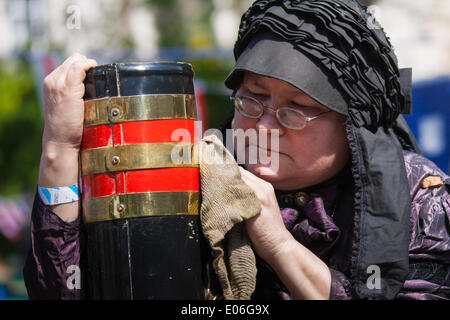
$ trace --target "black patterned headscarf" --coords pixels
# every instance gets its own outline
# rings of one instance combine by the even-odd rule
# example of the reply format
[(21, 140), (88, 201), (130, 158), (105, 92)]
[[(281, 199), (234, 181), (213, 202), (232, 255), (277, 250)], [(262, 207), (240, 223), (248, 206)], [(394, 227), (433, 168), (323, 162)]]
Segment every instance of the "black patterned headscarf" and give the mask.
[[(352, 176), (355, 184), (354, 201), (353, 241), (350, 277), (354, 294), (360, 298), (379, 299), (392, 299), (399, 291), (408, 273), (408, 248), (410, 237), (410, 209), (411, 201), (403, 157), (403, 148), (419, 152), (417, 144), (401, 114), (411, 109), (411, 70), (400, 71), (391, 45), (384, 32), (365, 8), (355, 0), (257, 0), (243, 16), (234, 50), (236, 64), (224, 83), (231, 89), (237, 89), (241, 83), (244, 70), (286, 81), (298, 88), (322, 104), (334, 111), (348, 116), (347, 135), (352, 156)], [(368, 269), (372, 264), (381, 268), (381, 289), (371, 289), (367, 287)]]
[[(408, 98), (408, 92), (402, 92), (400, 81), (400, 73), (391, 44), (381, 28), (357, 1), (334, 0), (316, 1), (278, 1), (263, 0), (255, 2), (242, 18), (237, 41), (234, 48), (234, 53), (237, 63), (225, 83), (229, 87), (235, 87), (240, 73), (235, 71), (242, 70), (249, 65), (263, 70), (271, 66), (281, 68), (285, 72), (291, 71), (289, 82), (303, 91), (311, 89), (308, 95), (322, 99), (323, 104), (340, 113), (349, 115), (355, 125), (373, 129), (381, 125), (390, 127), (401, 112), (410, 106), (404, 104)], [(248, 58), (256, 52), (271, 50), (277, 57), (277, 52), (287, 52), (274, 43), (289, 45), (298, 57), (294, 60), (311, 60), (320, 72), (311, 73), (299, 72), (295, 64), (291, 59), (284, 59), (287, 53), (278, 59), (273, 59), (273, 55), (266, 61)], [(305, 75), (314, 76), (321, 73), (325, 74), (330, 85), (337, 90), (330, 91), (320, 86), (309, 89), (311, 81)], [(265, 50), (247, 50), (256, 44)], [(259, 42), (260, 38), (266, 38), (266, 44)], [(305, 68), (303, 64), (297, 67)]]

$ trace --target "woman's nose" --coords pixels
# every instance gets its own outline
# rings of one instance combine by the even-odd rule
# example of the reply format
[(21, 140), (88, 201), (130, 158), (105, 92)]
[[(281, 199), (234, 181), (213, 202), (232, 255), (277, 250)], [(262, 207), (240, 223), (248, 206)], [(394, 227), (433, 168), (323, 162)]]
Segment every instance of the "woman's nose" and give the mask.
[(285, 129), (279, 122), (276, 116), (276, 109), (269, 105), (269, 107), (265, 107), (263, 115), (257, 120), (256, 127), (259, 130), (266, 131), (269, 133), (273, 130), (278, 130), (278, 134), (280, 135), (284, 134)]

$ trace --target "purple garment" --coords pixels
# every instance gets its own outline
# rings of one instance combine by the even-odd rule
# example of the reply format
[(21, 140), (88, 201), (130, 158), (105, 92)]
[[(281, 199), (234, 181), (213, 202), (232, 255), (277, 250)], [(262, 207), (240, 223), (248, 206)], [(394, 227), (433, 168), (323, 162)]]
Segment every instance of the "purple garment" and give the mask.
[[(450, 219), (450, 198), (449, 191), (450, 179), (430, 161), (417, 154), (404, 151), (405, 161), (412, 199), (411, 221), (412, 235), (409, 250), (411, 272), (397, 296), (398, 299), (450, 299), (449, 275), (450, 251), (449, 223)], [(335, 178), (304, 191), (311, 193), (319, 193), (321, 197), (314, 198), (301, 208), (294, 206), (284, 208), (280, 201), (281, 213), (286, 227), (298, 241), (326, 262), (330, 269), (332, 278), (330, 293), (330, 299), (355, 299), (349, 277), (351, 256), (353, 209), (353, 184), (348, 167)], [(66, 272), (71, 265), (82, 266), (84, 240), (80, 221), (70, 224), (63, 221), (36, 197), (32, 214), (32, 239), (30, 251), (24, 269), (25, 282), (30, 299), (80, 299), (84, 297), (84, 285), (82, 281), (81, 289), (74, 288), (69, 289), (67, 281), (70, 274)], [(253, 298), (258, 299), (290, 299), (290, 295), (276, 275), (266, 263), (257, 257), (258, 272), (256, 289)], [(421, 181), (428, 175), (440, 176), (446, 182), (444, 186), (421, 189)], [(440, 268), (443, 280), (447, 279), (446, 286), (432, 281), (436, 268)]]
[(25, 283), (28, 293), (30, 299), (48, 299), (55, 300), (59, 299), (76, 300), (83, 298), (83, 285), (79, 290), (74, 286), (68, 285), (69, 277), (74, 275), (74, 266), (80, 267), (81, 263), (80, 259), (84, 242), (84, 237), (80, 230), (80, 219), (70, 223), (65, 222), (45, 205), (36, 193), (31, 218), (31, 245), (23, 271)]
[[(441, 268), (444, 275), (445, 285), (428, 281), (424, 279), (427, 275), (427, 269), (421, 279), (407, 280), (397, 297), (403, 299), (450, 299), (450, 194), (450, 177), (443, 172), (431, 161), (414, 153), (405, 151), (404, 153), (407, 175), (410, 186), (411, 195), (413, 199), (411, 213), (412, 234), (409, 249), (410, 265), (416, 262), (420, 263), (429, 262), (429, 273), (436, 272), (436, 268)], [(439, 187), (421, 188), (421, 181), (428, 176), (440, 176), (445, 185)]]
[[(450, 299), (450, 278), (449, 274), (450, 254), (450, 232), (449, 228), (450, 212), (449, 177), (435, 166), (432, 162), (421, 156), (412, 152), (404, 151), (406, 169), (412, 197), (411, 219), (412, 233), (409, 247), (410, 273), (396, 299)], [(321, 198), (313, 198), (304, 207), (283, 208), (280, 200), (281, 213), (286, 227), (298, 241), (327, 263), (331, 273), (330, 299), (334, 300), (353, 299), (355, 295), (351, 288), (350, 273), (353, 211), (352, 190), (351, 174), (348, 167), (336, 177), (327, 182), (306, 191), (320, 194)], [(258, 266), (259, 278), (257, 282), (257, 291), (255, 297), (259, 299), (290, 299), (289, 293), (268, 265), (258, 259)], [(439, 187), (421, 188), (421, 183), (424, 178), (431, 175), (440, 176), (446, 185)], [(439, 283), (435, 283), (427, 279), (440, 272)], [(334, 208), (335, 199), (340, 199), (338, 208)], [(335, 210), (336, 214), (332, 219), (331, 216)]]

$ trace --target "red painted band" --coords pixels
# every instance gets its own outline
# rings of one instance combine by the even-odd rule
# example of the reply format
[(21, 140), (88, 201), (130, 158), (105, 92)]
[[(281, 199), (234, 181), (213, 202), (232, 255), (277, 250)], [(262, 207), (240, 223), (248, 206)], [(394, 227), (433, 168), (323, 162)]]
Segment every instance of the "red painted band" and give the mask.
[(83, 132), (83, 136), (81, 148), (82, 151), (95, 148), (126, 144), (153, 143), (178, 142), (198, 142), (198, 136), (197, 125), (195, 120), (181, 119), (169, 119), (167, 120), (155, 120), (143, 121), (127, 122), (111, 125), (101, 125), (89, 127), (84, 127)]
[(83, 188), (82, 195), (82, 200), (87, 199), (105, 196), (109, 196), (126, 193), (156, 192), (161, 191), (199, 191), (199, 168), (163, 168), (161, 169), (152, 169), (110, 173), (97, 174), (82, 177), (82, 184)]
[(112, 146), (112, 126), (108, 125), (101, 125), (97, 126), (89, 127), (84, 127), (82, 140), (81, 147), (81, 151), (85, 150), (90, 149), (101, 147)]

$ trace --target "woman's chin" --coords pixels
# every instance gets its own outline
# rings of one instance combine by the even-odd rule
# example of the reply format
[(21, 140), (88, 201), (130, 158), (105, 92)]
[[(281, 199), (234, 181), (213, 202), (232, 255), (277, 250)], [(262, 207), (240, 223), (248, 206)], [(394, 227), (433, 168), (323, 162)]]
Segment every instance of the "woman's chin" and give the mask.
[(257, 176), (269, 182), (275, 182), (280, 180), (280, 168), (273, 166), (269, 165), (255, 164), (246, 164), (245, 166), (247, 170), (251, 172)]
[[(313, 184), (308, 184), (308, 181), (301, 177), (297, 177), (293, 176), (293, 171), (282, 167), (278, 168), (271, 167), (270, 165), (254, 164), (246, 164), (245, 168), (252, 173), (262, 179), (272, 184), (275, 189), (284, 190), (294, 190), (306, 187)], [(283, 168), (284, 170), (280, 169)]]

